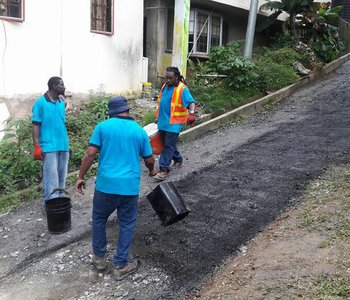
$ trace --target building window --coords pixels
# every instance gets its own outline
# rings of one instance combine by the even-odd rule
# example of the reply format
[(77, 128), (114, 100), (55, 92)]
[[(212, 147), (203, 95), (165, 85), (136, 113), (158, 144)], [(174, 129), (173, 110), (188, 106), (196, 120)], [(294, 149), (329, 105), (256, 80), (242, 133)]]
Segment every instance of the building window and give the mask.
[(203, 54), (208, 54), (213, 47), (218, 46), (222, 44), (222, 35), (223, 19), (220, 15), (200, 10), (194, 9), (190, 11), (189, 30), (189, 51), (188, 49), (190, 55)]
[(167, 26), (165, 34), (166, 34), (165, 41), (165, 51), (170, 52), (172, 52), (173, 48), (173, 39), (174, 21), (174, 9), (172, 8), (168, 8), (166, 12), (166, 22)]
[(91, 0), (91, 31), (94, 32), (105, 34), (113, 34), (113, 0)]
[(0, 0), (0, 19), (10, 20), (17, 21), (24, 21), (24, 0)]

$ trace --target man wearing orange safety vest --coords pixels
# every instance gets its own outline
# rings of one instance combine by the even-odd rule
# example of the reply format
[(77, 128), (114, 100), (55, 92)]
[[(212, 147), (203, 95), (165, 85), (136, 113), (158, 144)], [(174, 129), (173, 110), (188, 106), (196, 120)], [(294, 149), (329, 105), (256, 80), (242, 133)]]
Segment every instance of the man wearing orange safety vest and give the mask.
[(160, 181), (164, 180), (169, 175), (171, 162), (174, 161), (172, 168), (178, 168), (182, 166), (183, 158), (177, 148), (177, 140), (184, 124), (193, 125), (196, 119), (195, 114), (195, 101), (188, 88), (183, 82), (183, 77), (177, 67), (168, 67), (165, 74), (166, 80), (161, 89), (158, 99), (158, 104), (156, 112), (156, 120), (161, 138), (163, 142), (164, 146), (159, 159), (159, 172), (153, 178)]

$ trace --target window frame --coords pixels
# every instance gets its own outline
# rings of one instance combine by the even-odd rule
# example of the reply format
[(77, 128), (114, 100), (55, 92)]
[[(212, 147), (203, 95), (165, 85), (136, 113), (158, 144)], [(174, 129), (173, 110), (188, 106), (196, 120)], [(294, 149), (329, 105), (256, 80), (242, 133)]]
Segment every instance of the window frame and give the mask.
[(1, 16), (0, 14), (0, 20), (6, 21), (10, 21), (17, 22), (21, 23), (25, 21), (25, 0), (20, 0), (21, 2), (20, 6), (21, 12), (21, 18), (14, 17), (8, 16)]
[[(220, 39), (219, 44), (218, 46), (222, 45), (223, 35), (223, 16), (220, 14), (216, 13), (212, 13), (209, 11), (193, 8), (195, 9), (190, 9), (194, 11), (194, 25), (193, 32), (189, 32), (189, 34), (193, 34), (193, 50), (189, 48), (190, 56), (203, 55), (208, 55), (211, 49), (211, 45), (212, 25), (212, 17), (215, 17), (220, 18)], [(207, 48), (206, 52), (197, 51), (198, 33), (197, 34), (198, 24), (198, 14), (203, 14), (207, 16), (207, 18), (209, 17), (208, 21), (206, 26), (208, 26), (208, 30), (206, 44)]]
[(92, 8), (96, 1), (97, 0), (90, 0), (90, 32), (109, 36), (114, 35), (114, 0), (110, 0), (111, 2), (111, 31), (104, 31), (100, 30), (92, 29), (93, 18), (92, 17)]
[[(165, 40), (164, 47), (164, 51), (168, 53), (172, 53), (173, 51), (173, 43), (174, 29), (175, 15), (175, 11), (173, 7), (168, 7), (167, 9), (166, 7), (165, 25), (166, 23), (165, 37), (164, 42)], [(172, 11), (173, 19), (172, 25), (173, 26), (169, 27), (169, 14), (171, 10)], [(168, 37), (169, 31), (171, 28), (171, 32), (170, 33), (172, 37), (172, 45), (168, 45)]]

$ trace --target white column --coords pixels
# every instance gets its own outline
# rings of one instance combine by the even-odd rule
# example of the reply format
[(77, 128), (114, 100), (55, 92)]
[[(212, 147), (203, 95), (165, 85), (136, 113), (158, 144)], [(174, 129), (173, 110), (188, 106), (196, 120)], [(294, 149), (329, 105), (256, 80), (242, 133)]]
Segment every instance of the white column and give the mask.
[(178, 67), (182, 75), (186, 78), (187, 62), (188, 47), (189, 27), (190, 1), (190, 0), (175, 0), (174, 15), (173, 47), (172, 56), (172, 65)]

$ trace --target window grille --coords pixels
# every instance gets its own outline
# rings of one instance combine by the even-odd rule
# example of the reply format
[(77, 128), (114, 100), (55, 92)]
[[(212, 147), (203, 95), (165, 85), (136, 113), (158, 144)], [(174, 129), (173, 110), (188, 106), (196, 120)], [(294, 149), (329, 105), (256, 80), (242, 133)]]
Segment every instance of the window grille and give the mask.
[(109, 34), (113, 34), (113, 0), (91, 0), (91, 31), (99, 33)]
[(0, 0), (0, 19), (2, 19), (11, 21), (24, 21), (24, 0)]
[(189, 30), (189, 55), (204, 54), (208, 54), (213, 47), (218, 46), (222, 44), (223, 26), (223, 19), (221, 15), (215, 14), (211, 12), (200, 10), (194, 9), (190, 11)]

